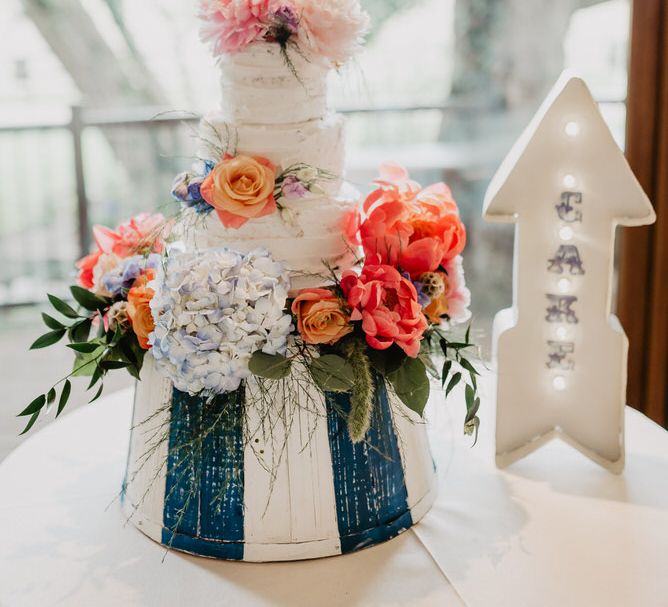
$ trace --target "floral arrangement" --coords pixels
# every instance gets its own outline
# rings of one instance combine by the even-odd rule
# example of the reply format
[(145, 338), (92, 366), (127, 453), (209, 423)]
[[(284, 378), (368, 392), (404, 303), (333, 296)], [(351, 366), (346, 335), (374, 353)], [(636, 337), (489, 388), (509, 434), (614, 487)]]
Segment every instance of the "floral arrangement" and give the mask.
[(280, 44), (284, 51), (288, 45), (293, 45), (302, 53), (311, 53), (326, 57), (336, 64), (344, 63), (360, 49), (369, 25), (369, 16), (362, 9), (358, 0), (201, 0), (199, 7), (199, 16), (202, 21), (200, 33), (202, 40), (210, 43), (215, 55), (236, 52), (255, 42), (274, 42)]
[[(138, 379), (145, 353), (154, 357), (157, 369), (180, 391), (210, 397), (245, 389), (246, 381), (269, 383), (288, 379), (295, 369), (306, 370), (307, 382), (324, 392), (349, 392), (351, 407), (346, 419), (352, 441), (363, 441), (371, 423), (375, 382), (380, 378), (406, 406), (422, 416), (430, 391), (430, 374), (448, 393), (467, 376), (465, 433), (478, 432), (477, 371), (465, 353), (474, 346), (467, 328), (464, 337), (453, 341), (448, 330), (469, 320), (470, 293), (465, 285), (461, 257), (467, 235), (451, 192), (442, 182), (422, 189), (400, 166), (383, 165), (376, 187), (361, 206), (345, 218), (346, 236), (351, 246), (362, 254), (356, 267), (342, 271), (327, 266), (316, 287), (291, 292), (289, 273), (266, 249), (245, 254), (221, 248), (195, 253), (165, 250), (166, 221), (159, 215), (141, 215), (113, 230), (95, 226), (96, 251), (78, 262), (80, 285), (70, 288), (79, 310), (50, 295), (51, 303), (71, 324), (43, 315), (51, 331), (34, 342), (33, 349), (54, 344), (67, 334), (76, 356), (73, 372), (64, 379), (57, 416), (68, 401), (71, 375), (91, 375), (90, 389), (111, 369), (124, 368)], [(233, 226), (275, 210), (276, 199), (309, 188), (319, 173), (301, 165), (276, 176), (274, 168), (262, 158), (231, 155), (218, 164), (208, 163), (208, 174), (178, 176), (173, 194), (185, 204), (207, 207)], [(31, 416), (26, 431), (56, 396), (56, 386), (34, 400), (20, 415)]]
[(42, 319), (50, 331), (40, 337), (32, 344), (31, 349), (40, 349), (57, 343), (67, 336), (68, 346), (75, 355), (72, 371), (43, 394), (34, 399), (19, 415), (29, 417), (24, 433), (34, 425), (42, 411), (51, 408), (60, 392), (56, 413), (57, 417), (66, 405), (71, 393), (71, 378), (78, 376), (90, 376), (89, 390), (97, 386), (92, 402), (102, 394), (106, 372), (116, 369), (125, 369), (134, 377), (138, 379), (154, 325), (149, 304), (154, 293), (149, 284), (160, 270), (165, 246), (163, 241), (170, 224), (162, 215), (143, 213), (113, 229), (95, 225), (94, 229), (95, 251), (77, 262), (78, 284), (69, 288), (76, 307), (53, 295), (47, 297), (62, 319), (43, 313)]
[(269, 160), (261, 156), (235, 155), (224, 152), (219, 162), (208, 160), (201, 163), (194, 171), (181, 173), (176, 177), (172, 187), (172, 196), (186, 208), (192, 208), (196, 213), (205, 214), (215, 211), (225, 228), (238, 229), (252, 219), (257, 219), (280, 211), (285, 218), (288, 210), (280, 203), (281, 198), (290, 199), (303, 198), (312, 193), (319, 194), (323, 192), (319, 184), (325, 181), (334, 180), (335, 176), (323, 170), (301, 163), (292, 165), (281, 171)]

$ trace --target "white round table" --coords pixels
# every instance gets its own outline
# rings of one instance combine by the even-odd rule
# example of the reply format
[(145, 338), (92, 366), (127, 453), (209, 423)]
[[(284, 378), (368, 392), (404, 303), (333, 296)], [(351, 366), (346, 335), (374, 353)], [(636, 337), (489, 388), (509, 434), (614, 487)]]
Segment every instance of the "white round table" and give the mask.
[(668, 433), (634, 410), (626, 410), (627, 466), (623, 476), (612, 475), (557, 440), (501, 472), (493, 464), (494, 415), (487, 385), (480, 440), (474, 449), (461, 434), (462, 402), (431, 403), (434, 445), (441, 478), (440, 496), (431, 512), (416, 526), (392, 541), (358, 553), (307, 562), (260, 564), (214, 561), (167, 551), (144, 536), (123, 518), (117, 498), (123, 475), (129, 435), (132, 393), (125, 390), (66, 416), (35, 434), (0, 464), (0, 606), (181, 606), (185, 605), (284, 606), (447, 607), (451, 605), (514, 606), (668, 606)]

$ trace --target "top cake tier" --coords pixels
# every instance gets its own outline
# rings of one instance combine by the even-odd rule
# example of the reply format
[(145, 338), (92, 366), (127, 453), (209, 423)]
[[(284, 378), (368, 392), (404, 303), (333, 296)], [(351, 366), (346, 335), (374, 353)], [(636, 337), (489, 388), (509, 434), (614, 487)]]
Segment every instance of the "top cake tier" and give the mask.
[(220, 61), (222, 92), (222, 107), (220, 118), (229, 124), (256, 124), (261, 125), (294, 124), (322, 118), (327, 114), (327, 75), (331, 65), (327, 60), (319, 56), (306, 57), (294, 52), (289, 55), (290, 66), (279, 45), (271, 43), (257, 42), (234, 54), (221, 56)]

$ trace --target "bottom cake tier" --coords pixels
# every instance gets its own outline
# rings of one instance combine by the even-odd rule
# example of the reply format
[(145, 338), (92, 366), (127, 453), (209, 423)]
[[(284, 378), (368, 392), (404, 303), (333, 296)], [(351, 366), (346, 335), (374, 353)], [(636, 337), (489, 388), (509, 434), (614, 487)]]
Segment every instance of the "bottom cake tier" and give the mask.
[(424, 423), (391, 396), (378, 376), (376, 386), (372, 425), (364, 441), (354, 444), (349, 437), (344, 419), (350, 405), (347, 394), (322, 394), (302, 377), (294, 376), (266, 385), (249, 380), (243, 390), (209, 399), (179, 392), (156, 372), (151, 357), (147, 357), (136, 391), (131, 442), (123, 494), (124, 510), (131, 521), (146, 535), (169, 548), (212, 558), (260, 562), (308, 559), (348, 553), (389, 540), (412, 526), (429, 510), (436, 495), (435, 472)]

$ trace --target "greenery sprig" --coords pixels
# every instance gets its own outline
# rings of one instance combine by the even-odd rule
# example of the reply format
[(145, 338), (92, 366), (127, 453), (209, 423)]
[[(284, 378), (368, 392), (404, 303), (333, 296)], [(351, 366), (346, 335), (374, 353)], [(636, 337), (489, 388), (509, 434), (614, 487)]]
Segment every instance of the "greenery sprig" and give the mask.
[[(19, 413), (17, 417), (30, 417), (22, 434), (28, 432), (33, 426), (42, 412), (49, 409), (60, 392), (56, 413), (56, 418), (60, 415), (67, 404), (71, 394), (71, 378), (79, 376), (89, 376), (90, 380), (87, 391), (97, 387), (96, 392), (89, 402), (92, 403), (100, 397), (104, 388), (104, 380), (108, 371), (116, 369), (125, 369), (138, 380), (145, 353), (132, 330), (124, 331), (120, 325), (112, 326), (105, 326), (104, 314), (114, 302), (110, 298), (100, 297), (79, 286), (71, 286), (70, 290), (77, 308), (49, 293), (48, 298), (53, 308), (64, 320), (59, 319), (46, 313), (42, 314), (43, 322), (50, 331), (42, 335), (35, 340), (30, 349), (40, 349), (54, 345), (66, 337), (69, 342), (66, 346), (75, 352), (75, 359), (72, 371), (55, 383), (47, 392), (36, 397), (24, 410)], [(92, 331), (96, 324), (98, 330)]]

